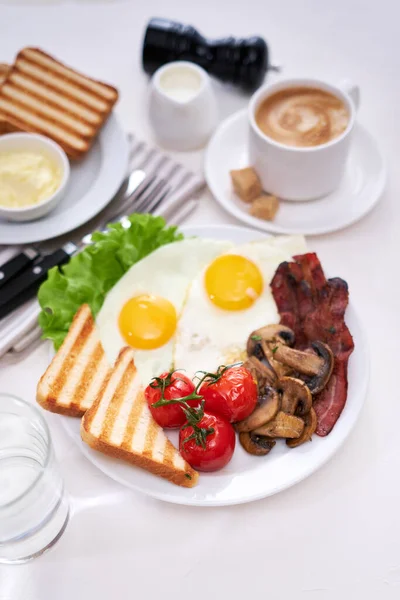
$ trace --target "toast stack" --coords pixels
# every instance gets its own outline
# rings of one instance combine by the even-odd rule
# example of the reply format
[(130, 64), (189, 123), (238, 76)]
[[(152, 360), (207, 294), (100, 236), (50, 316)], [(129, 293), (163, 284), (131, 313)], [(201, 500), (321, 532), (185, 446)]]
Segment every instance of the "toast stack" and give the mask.
[(81, 157), (87, 152), (118, 98), (118, 92), (114, 87), (85, 76), (63, 64), (51, 56), (36, 48), (25, 48), (18, 53), (14, 63), (9, 69), (0, 88), (0, 133), (7, 131), (24, 131), (42, 134), (53, 139), (63, 148), (70, 158), (77, 159)]
[(105, 382), (95, 402), (83, 417), (81, 425), (81, 437), (90, 447), (103, 453), (121, 459), (184, 487), (192, 487), (197, 483), (198, 473), (190, 467), (166, 436), (163, 430), (154, 420), (147, 405), (133, 360), (133, 351), (129, 348), (123, 348), (119, 355), (110, 376)]
[(44, 408), (52, 412), (70, 416), (82, 416), (94, 401), (110, 373), (110, 369), (96, 329), (95, 323), (88, 305), (82, 305), (76, 313), (68, 333), (62, 345), (39, 382), (37, 388), (37, 402)]

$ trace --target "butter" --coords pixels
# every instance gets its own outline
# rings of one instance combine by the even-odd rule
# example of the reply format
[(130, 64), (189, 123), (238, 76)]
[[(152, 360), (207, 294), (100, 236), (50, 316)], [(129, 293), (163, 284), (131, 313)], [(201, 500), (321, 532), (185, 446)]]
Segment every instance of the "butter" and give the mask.
[(53, 195), (60, 185), (62, 178), (62, 172), (58, 165), (46, 154), (38, 152), (10, 151), (0, 153), (0, 205), (9, 208), (21, 208), (37, 204)]

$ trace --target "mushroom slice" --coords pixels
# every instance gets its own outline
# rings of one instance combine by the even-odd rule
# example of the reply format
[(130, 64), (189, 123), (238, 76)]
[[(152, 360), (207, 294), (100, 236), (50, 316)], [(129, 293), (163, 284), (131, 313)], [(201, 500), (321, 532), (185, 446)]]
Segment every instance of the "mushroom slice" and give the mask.
[(312, 394), (316, 394), (323, 390), (331, 377), (334, 365), (334, 356), (329, 346), (323, 342), (317, 341), (312, 343), (312, 347), (319, 357), (324, 360), (324, 364), (321, 370), (312, 377), (306, 381), (306, 383)]
[(315, 375), (323, 368), (324, 360), (316, 354), (291, 348), (281, 345), (276, 347), (275, 354), (275, 359), (278, 361), (291, 367), (300, 373), (311, 376), (311, 375)]
[(257, 435), (252, 432), (242, 432), (239, 436), (239, 440), (243, 448), (250, 454), (258, 456), (262, 456), (268, 454), (277, 442), (265, 436)]
[(291, 346), (294, 344), (295, 338), (294, 332), (288, 327), (278, 324), (265, 326), (254, 331), (249, 336), (247, 344), (247, 352), (250, 357), (254, 355), (260, 358), (260, 352), (262, 352), (262, 347), (260, 350), (261, 342), (278, 342)]
[(271, 387), (266, 387), (263, 395), (259, 396), (259, 404), (250, 416), (236, 424), (236, 428), (238, 432), (250, 432), (272, 420), (279, 411), (281, 402), (280, 397), (277, 391)]
[(270, 366), (262, 362), (255, 356), (250, 356), (242, 365), (247, 368), (252, 374), (258, 385), (258, 390), (263, 390), (266, 386), (275, 384), (277, 378), (275, 373)]
[(290, 448), (294, 448), (299, 446), (304, 443), (311, 440), (312, 436), (316, 429), (317, 425), (317, 416), (314, 409), (312, 407), (308, 414), (304, 418), (305, 426), (302, 434), (298, 438), (292, 439), (287, 439), (286, 443)]
[(304, 427), (304, 421), (296, 416), (286, 414), (282, 411), (279, 411), (273, 420), (266, 424), (254, 430), (253, 433), (261, 436), (291, 438), (297, 438), (302, 434)]
[(316, 394), (322, 390), (328, 382), (333, 370), (334, 360), (333, 354), (329, 346), (320, 341), (316, 341), (311, 346), (314, 352), (304, 351), (300, 351), (281, 344), (276, 346), (274, 354), (274, 359), (290, 367), (299, 373), (311, 378), (306, 381), (311, 393)]
[(278, 346), (288, 344), (292, 346), (295, 340), (294, 332), (288, 327), (279, 324), (275, 324), (260, 328), (252, 332), (248, 339), (247, 346), (247, 350), (248, 356), (254, 356), (261, 361), (265, 359), (270, 368), (279, 377), (290, 374), (291, 368), (282, 364), (276, 360), (274, 354)]
[(297, 415), (302, 416), (307, 414), (310, 410), (312, 406), (312, 396), (310, 391), (305, 382), (299, 379), (291, 377), (282, 377), (278, 383), (278, 389), (280, 392), (282, 397), (281, 410), (290, 415)]

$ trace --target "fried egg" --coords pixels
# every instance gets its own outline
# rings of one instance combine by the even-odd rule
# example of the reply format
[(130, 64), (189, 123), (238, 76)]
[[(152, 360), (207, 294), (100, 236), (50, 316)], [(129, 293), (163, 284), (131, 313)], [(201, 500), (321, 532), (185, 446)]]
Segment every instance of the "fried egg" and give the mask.
[(174, 340), (181, 311), (191, 282), (204, 267), (233, 245), (229, 242), (193, 238), (165, 245), (159, 248), (140, 261), (133, 265), (108, 293), (96, 320), (101, 341), (110, 364), (114, 362), (120, 350), (128, 344), (135, 350), (134, 360), (143, 384), (147, 384), (151, 378), (172, 367)]
[(305, 240), (301, 235), (290, 237), (276, 237), (231, 248), (208, 263), (191, 284), (179, 321), (175, 339), (174, 362), (174, 369), (184, 369), (190, 377), (198, 370), (215, 372), (219, 365), (231, 364), (245, 359), (247, 339), (252, 331), (267, 324), (279, 322), (279, 315), (270, 288), (270, 282), (279, 264), (295, 255), (306, 252)]

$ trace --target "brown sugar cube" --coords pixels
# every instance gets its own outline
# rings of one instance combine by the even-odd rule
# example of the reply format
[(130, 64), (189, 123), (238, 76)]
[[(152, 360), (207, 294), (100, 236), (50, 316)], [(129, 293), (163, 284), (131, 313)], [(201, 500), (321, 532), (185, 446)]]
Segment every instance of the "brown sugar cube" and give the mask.
[(250, 210), (250, 214), (261, 219), (270, 221), (273, 220), (276, 214), (279, 207), (279, 201), (277, 197), (273, 195), (261, 195), (254, 200), (251, 205)]
[(252, 167), (241, 169), (231, 170), (230, 173), (234, 190), (239, 197), (245, 202), (249, 203), (250, 202), (262, 194), (262, 187), (258, 175)]

